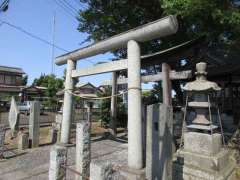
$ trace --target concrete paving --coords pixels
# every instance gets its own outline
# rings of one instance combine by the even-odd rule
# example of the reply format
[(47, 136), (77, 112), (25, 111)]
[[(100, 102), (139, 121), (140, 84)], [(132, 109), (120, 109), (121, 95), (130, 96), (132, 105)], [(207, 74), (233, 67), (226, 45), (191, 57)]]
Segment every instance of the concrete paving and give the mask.
[[(10, 158), (0, 162), (0, 180), (26, 180), (24, 179), (31, 180), (44, 180), (48, 179), (49, 158), (51, 146), (43, 146), (38, 148), (32, 149), (28, 149), (25, 154)], [(106, 163), (107, 162), (112, 163), (117, 165), (121, 164), (122, 165), (127, 165), (127, 144), (125, 143), (110, 140), (92, 139), (92, 161), (102, 162)], [(69, 147), (68, 152), (68, 160), (67, 164), (74, 169), (75, 149), (75, 147)], [(71, 180), (75, 178), (75, 174), (67, 170), (67, 179)]]

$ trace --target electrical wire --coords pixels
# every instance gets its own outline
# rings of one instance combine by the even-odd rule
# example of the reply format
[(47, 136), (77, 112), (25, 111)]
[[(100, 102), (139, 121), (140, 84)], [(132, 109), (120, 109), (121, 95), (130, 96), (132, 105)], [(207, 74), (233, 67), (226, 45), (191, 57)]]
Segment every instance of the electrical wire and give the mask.
[(0, 19), (0, 23), (1, 21), (2, 23), (7, 25), (27, 35), (42, 42), (51, 46), (53, 46), (58, 49), (65, 52), (70, 52), (66, 50), (65, 49), (53, 44), (53, 43), (50, 42), (40, 37), (29, 32), (24, 29), (9, 22), (5, 21), (4, 21)]
[[(66, 3), (64, 4), (66, 4), (73, 10), (77, 13), (78, 13), (78, 10), (71, 4), (65, 0), (62, 1)], [(61, 0), (59, 0), (59, 1), (60, 1)]]
[(65, 11), (65, 13), (66, 13), (70, 16), (74, 18), (76, 20), (77, 20), (75, 16), (75, 15), (70, 12), (61, 4), (56, 0), (54, 0), (55, 4), (59, 6), (61, 9)]
[[(1, 20), (0, 18), (0, 24), (1, 22), (0, 26), (1, 24), (5, 24), (12, 28), (13, 28), (31, 37), (44, 43), (50, 46), (53, 46), (58, 49), (67, 53), (69, 53), (69, 51), (65, 49), (50, 42), (30, 32), (26, 30), (21, 27), (15, 25), (11, 23), (4, 20)], [(90, 62), (92, 64), (96, 64), (90, 60), (86, 59), (83, 60)]]
[(55, 0), (62, 5), (66, 10), (73, 14), (73, 16), (76, 16), (77, 12), (76, 10), (71, 8), (68, 4), (64, 3), (66, 2), (61, 0)]

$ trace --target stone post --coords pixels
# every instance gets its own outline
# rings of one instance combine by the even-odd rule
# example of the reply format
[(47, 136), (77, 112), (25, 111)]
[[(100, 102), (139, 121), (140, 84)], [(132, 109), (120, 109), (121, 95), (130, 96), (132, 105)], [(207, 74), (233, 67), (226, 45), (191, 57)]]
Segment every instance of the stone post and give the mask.
[(17, 104), (14, 97), (12, 97), (11, 104), (9, 112), (9, 118), (8, 116), (9, 125), (11, 129), (11, 135), (12, 137), (16, 137), (17, 134), (19, 130), (19, 123), (20, 115)]
[(164, 63), (162, 65), (162, 81), (163, 97), (163, 103), (167, 105), (171, 105), (172, 104), (171, 89), (171, 81), (169, 75), (169, 74), (171, 70), (170, 66), (168, 64)]
[(76, 136), (76, 171), (80, 172), (82, 175), (83, 176), (76, 175), (75, 179), (78, 180), (86, 180), (90, 175), (90, 169), (91, 153), (90, 146), (91, 142), (90, 135), (90, 121), (83, 121), (79, 123), (77, 123)]
[(0, 124), (0, 159), (4, 158), (3, 157), (4, 147), (5, 136), (6, 130), (5, 128), (6, 128), (4, 124)]
[(117, 97), (113, 96), (117, 94), (117, 74), (116, 72), (112, 72), (112, 90), (111, 105), (111, 112), (110, 127), (110, 133), (114, 138), (116, 135), (116, 124), (117, 108)]
[(39, 127), (40, 111), (40, 102), (38, 101), (35, 101), (31, 102), (30, 112), (29, 123), (29, 140), (32, 148), (40, 146), (39, 145)]
[(67, 148), (63, 146), (59, 145), (56, 145), (52, 147), (50, 154), (50, 158), (49, 175), (49, 180), (65, 180), (66, 178), (66, 168), (65, 168), (67, 160)]
[(146, 143), (147, 129), (146, 130), (147, 126), (147, 105), (143, 103), (142, 106), (142, 131), (143, 137), (142, 135), (143, 143), (142, 141), (143, 147), (143, 164), (145, 167), (146, 163)]
[(55, 144), (58, 140), (58, 130), (54, 127), (52, 126), (50, 130), (50, 140), (51, 144)]
[(27, 149), (29, 146), (29, 134), (26, 132), (19, 132), (18, 137), (18, 149), (21, 150)]
[(147, 111), (147, 141), (146, 164), (146, 179), (155, 179), (172, 180), (172, 141), (172, 120), (173, 116), (172, 111), (172, 107), (168, 106), (164, 104), (156, 104), (148, 106)]
[(143, 168), (142, 141), (142, 120), (141, 113), (142, 115), (141, 108), (141, 71), (140, 66), (141, 68), (140, 57), (140, 49), (139, 45), (136, 41), (132, 40), (131, 39), (128, 43), (128, 166), (133, 169), (141, 169)]
[(72, 115), (73, 105), (73, 100), (71, 92), (73, 92), (74, 84), (74, 80), (72, 77), (72, 69), (73, 71), (76, 67), (76, 62), (72, 61), (73, 60), (68, 60), (67, 63), (67, 67), (65, 85), (64, 99), (63, 110), (63, 117), (61, 127), (61, 143), (67, 144), (68, 142), (69, 144), (70, 131)]

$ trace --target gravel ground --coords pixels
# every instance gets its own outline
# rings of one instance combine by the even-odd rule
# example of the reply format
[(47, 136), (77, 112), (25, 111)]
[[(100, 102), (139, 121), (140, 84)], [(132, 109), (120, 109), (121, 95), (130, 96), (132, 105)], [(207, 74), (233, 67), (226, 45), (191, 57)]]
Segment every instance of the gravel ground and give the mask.
[[(7, 152), (4, 154), (10, 158), (0, 162), (0, 180), (22, 180), (26, 179), (31, 180), (44, 180), (48, 179), (49, 156), (50, 150), (52, 146), (43, 146), (38, 148), (26, 150), (24, 154), (20, 154), (23, 152), (17, 152), (18, 155), (15, 157), (11, 157), (14, 153)], [(117, 165), (121, 164), (122, 165), (127, 165), (127, 144), (125, 143), (109, 140), (104, 140), (94, 139), (91, 145), (92, 157), (92, 161), (101, 162), (103, 163), (110, 162)], [(74, 168), (75, 147), (69, 147), (68, 154), (68, 164)], [(74, 179), (74, 174), (68, 171), (67, 172), (67, 179)]]

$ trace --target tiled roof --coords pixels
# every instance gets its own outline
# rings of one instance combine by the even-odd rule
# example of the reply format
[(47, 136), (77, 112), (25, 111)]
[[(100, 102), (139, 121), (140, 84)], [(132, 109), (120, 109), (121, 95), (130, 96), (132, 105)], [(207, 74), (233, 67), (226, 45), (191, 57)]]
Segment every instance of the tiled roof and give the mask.
[(0, 72), (7, 72), (21, 74), (25, 74), (25, 72), (20, 68), (15, 67), (1, 66), (0, 64)]

